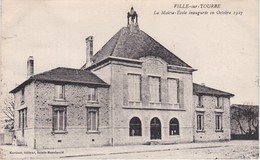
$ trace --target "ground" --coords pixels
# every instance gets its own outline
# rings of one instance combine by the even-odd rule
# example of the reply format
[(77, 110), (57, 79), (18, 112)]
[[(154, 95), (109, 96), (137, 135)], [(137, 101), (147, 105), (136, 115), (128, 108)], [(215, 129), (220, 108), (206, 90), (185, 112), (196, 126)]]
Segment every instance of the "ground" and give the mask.
[(75, 148), (53, 149), (47, 149), (35, 150), (20, 146), (5, 146), (7, 145), (0, 146), (1, 152), (0, 159), (16, 159), (20, 158), (49, 159), (57, 158), (70, 159), (146, 159), (144, 158), (151, 159), (259, 159), (259, 141), (248, 141), (244, 140), (242, 141), (238, 141), (197, 143), (174, 144), (172, 145), (139, 145), (106, 147), (84, 148)]

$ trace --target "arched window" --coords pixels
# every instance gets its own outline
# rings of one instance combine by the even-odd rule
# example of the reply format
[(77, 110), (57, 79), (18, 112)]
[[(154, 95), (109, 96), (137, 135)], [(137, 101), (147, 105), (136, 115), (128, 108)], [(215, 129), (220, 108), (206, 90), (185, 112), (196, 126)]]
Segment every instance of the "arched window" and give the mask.
[(169, 134), (172, 135), (179, 135), (179, 124), (178, 119), (174, 118), (173, 117), (170, 121), (169, 128)]
[(129, 135), (132, 136), (142, 136), (142, 131), (141, 122), (139, 118), (138, 117), (134, 117), (130, 120), (129, 129)]

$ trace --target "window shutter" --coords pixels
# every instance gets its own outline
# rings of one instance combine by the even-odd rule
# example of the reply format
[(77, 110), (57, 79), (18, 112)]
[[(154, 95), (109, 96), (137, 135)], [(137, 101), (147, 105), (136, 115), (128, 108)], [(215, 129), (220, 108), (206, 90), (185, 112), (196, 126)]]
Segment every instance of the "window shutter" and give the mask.
[(59, 123), (58, 121), (59, 125), (59, 130), (64, 130), (64, 126), (63, 128), (64, 124), (63, 121), (64, 123), (64, 111), (59, 111)]
[(141, 79), (141, 89), (142, 87), (141, 92), (142, 99), (141, 97), (142, 105), (144, 106), (148, 106), (149, 104), (149, 97), (150, 99), (149, 95), (150, 91), (149, 90), (149, 81), (148, 76), (143, 76)]
[(162, 78), (161, 81), (161, 103), (163, 104), (167, 104), (168, 102), (169, 95), (168, 94), (168, 84), (166, 83), (168, 83), (167, 79)]
[(91, 130), (91, 118), (90, 114), (91, 114), (88, 110), (87, 115), (87, 130)]
[(59, 112), (54, 110), (53, 119), (53, 130), (57, 130), (58, 129), (57, 126), (58, 126), (57, 123), (57, 115), (58, 113), (56, 112)]
[(179, 91), (179, 100), (180, 108), (184, 109), (184, 82), (181, 80), (179, 80), (179, 89), (178, 87)]

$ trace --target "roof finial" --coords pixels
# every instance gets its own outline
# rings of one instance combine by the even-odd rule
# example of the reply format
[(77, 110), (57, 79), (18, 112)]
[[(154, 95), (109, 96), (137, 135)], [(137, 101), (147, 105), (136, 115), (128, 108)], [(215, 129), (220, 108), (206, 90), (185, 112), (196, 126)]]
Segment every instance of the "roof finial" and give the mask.
[[(138, 24), (138, 16), (136, 12), (133, 7), (132, 5), (130, 12), (127, 13), (127, 25), (129, 25), (129, 18), (131, 18), (131, 23), (136, 24)], [(135, 22), (133, 21), (136, 20)]]

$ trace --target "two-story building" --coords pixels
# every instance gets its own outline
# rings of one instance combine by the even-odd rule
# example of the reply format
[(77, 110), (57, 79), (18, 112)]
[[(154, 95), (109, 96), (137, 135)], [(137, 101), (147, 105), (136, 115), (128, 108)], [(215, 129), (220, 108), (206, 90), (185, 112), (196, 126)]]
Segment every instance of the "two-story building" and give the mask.
[(28, 60), (28, 79), (11, 91), (15, 98), (15, 125), (16, 137), (19, 143), (27, 145), (32, 148), (48, 148), (79, 147), (112, 145), (145, 144), (161, 143), (159, 144), (202, 141), (225, 140), (230, 140), (229, 104), (232, 94), (193, 83), (192, 76), (194, 69), (140, 29), (138, 25), (136, 12), (132, 9), (128, 14), (128, 24), (117, 32), (97, 53), (93, 55), (93, 36), (86, 38), (86, 62), (81, 69), (58, 68), (39, 74), (33, 75), (33, 60), (31, 56)]

